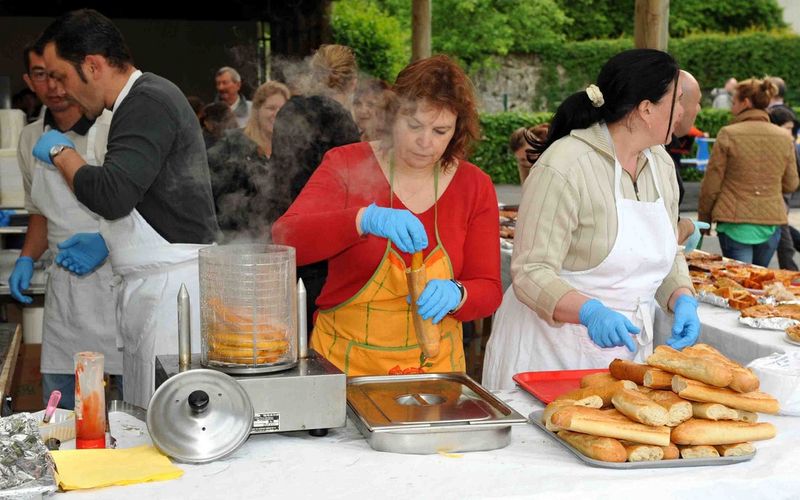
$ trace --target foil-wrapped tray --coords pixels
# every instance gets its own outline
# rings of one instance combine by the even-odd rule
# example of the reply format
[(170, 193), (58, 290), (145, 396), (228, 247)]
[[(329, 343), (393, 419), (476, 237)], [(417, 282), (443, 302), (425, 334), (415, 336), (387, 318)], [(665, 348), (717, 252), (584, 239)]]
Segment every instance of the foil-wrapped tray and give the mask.
[(798, 324), (800, 322), (794, 319), (778, 317), (761, 318), (749, 317), (740, 317), (739, 320), (740, 323), (755, 329), (764, 329), (785, 331), (784, 330), (789, 327)]
[[(732, 309), (729, 305), (728, 299), (719, 296), (713, 293), (705, 291), (701, 291), (697, 293), (697, 301), (705, 303), (718, 307)], [(765, 305), (776, 305), (778, 302), (773, 296), (761, 295), (756, 297), (757, 303)]]
[(22, 413), (0, 418), (0, 498), (29, 498), (55, 492), (57, 488), (54, 472), (54, 464), (52, 458), (40, 437), (37, 418), (28, 413)]

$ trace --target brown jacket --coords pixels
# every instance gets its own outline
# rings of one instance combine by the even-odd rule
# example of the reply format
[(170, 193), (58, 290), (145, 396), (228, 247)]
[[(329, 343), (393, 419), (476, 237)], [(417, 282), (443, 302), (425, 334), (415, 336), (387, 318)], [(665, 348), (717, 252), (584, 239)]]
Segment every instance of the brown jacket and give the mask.
[(720, 130), (710, 158), (705, 176), (701, 184), (698, 214), (698, 219), (707, 222), (727, 222), (772, 225), (787, 224), (787, 215), (782, 194), (796, 191), (799, 181), (794, 146), (791, 137), (777, 126), (770, 123), (767, 112), (757, 109), (749, 109), (738, 114), (731, 123)]

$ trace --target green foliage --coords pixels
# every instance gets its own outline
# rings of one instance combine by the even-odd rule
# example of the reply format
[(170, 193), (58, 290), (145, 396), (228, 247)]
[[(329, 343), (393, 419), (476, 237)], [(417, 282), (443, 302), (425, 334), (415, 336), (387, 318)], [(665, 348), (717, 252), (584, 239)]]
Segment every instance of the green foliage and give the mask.
[(603, 38), (616, 38), (624, 35), (633, 36), (633, 21), (635, 0), (557, 0), (558, 4), (572, 22), (565, 35), (571, 40), (585, 40)]
[(379, 8), (375, 2), (368, 0), (347, 0), (334, 2), (331, 20), (334, 43), (350, 46), (355, 52), (360, 69), (367, 74), (391, 82), (410, 58), (409, 32), (403, 29), (399, 21)]
[(730, 110), (707, 108), (703, 108), (698, 114), (695, 122), (695, 126), (702, 131), (706, 133), (711, 137), (716, 137), (723, 126), (728, 125), (732, 117)]

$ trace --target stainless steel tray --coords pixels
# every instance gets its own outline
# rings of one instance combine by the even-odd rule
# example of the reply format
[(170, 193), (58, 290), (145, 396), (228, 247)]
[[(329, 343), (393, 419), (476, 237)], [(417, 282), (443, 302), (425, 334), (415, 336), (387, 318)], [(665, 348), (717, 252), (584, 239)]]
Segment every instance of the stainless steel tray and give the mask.
[(397, 376), (371, 376), (349, 378), (347, 390), (348, 415), (373, 449), (380, 451), (414, 454), (425, 454), (491, 450), (509, 445), (511, 425), (524, 423), (526, 419), (463, 373), (441, 373)]
[(638, 469), (661, 468), (696, 467), (703, 466), (717, 466), (728, 465), (748, 461), (755, 457), (756, 452), (748, 455), (733, 457), (705, 458), (684, 459), (682, 458), (671, 460), (636, 462), (627, 462), (621, 463), (600, 461), (587, 457), (575, 448), (561, 439), (554, 433), (548, 430), (542, 422), (542, 415), (544, 410), (538, 410), (533, 412), (529, 416), (529, 422), (537, 427), (545, 433), (551, 439), (559, 444), (574, 455), (580, 460), (588, 465), (595, 467), (617, 469)]

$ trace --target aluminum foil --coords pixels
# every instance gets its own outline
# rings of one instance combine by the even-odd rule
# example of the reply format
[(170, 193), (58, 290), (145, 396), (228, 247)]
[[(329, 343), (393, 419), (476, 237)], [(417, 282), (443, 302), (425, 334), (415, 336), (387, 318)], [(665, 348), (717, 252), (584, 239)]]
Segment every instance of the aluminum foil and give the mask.
[(51, 456), (40, 438), (37, 419), (28, 413), (21, 413), (0, 419), (0, 498), (22, 498), (54, 492), (57, 487), (54, 475), (54, 464)]
[(767, 318), (740, 317), (739, 322), (752, 328), (761, 329), (778, 330), (783, 331), (790, 326), (800, 323), (800, 321), (788, 318), (775, 317)]
[[(697, 301), (723, 308), (731, 309), (728, 302), (728, 299), (719, 296), (713, 293), (705, 291), (701, 291), (697, 293)], [(778, 303), (774, 297), (765, 295), (763, 296), (756, 296), (757, 303), (765, 305), (775, 305)]]

